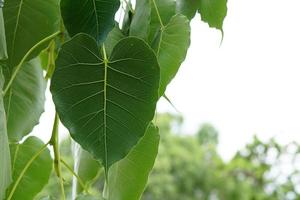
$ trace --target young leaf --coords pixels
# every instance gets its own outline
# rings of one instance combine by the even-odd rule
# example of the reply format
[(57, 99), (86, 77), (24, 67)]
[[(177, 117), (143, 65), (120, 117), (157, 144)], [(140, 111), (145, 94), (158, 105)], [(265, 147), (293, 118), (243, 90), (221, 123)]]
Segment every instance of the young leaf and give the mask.
[(109, 189), (109, 200), (139, 200), (145, 188), (148, 178), (149, 174), (153, 167), (158, 151), (159, 139), (158, 128), (151, 124), (150, 124), (144, 136), (134, 148), (130, 152), (126, 157), (112, 166), (109, 171), (108, 187)]
[(56, 108), (60, 116), (61, 121), (69, 130), (73, 139), (79, 143), (82, 147), (88, 151), (97, 159), (101, 161), (107, 171), (110, 166), (117, 161), (125, 157), (130, 150), (144, 134), (149, 123), (153, 118), (158, 97), (159, 77), (159, 67), (154, 53), (148, 45), (140, 39), (132, 37), (126, 38), (118, 42), (111, 54), (110, 58), (106, 59), (105, 50), (103, 57), (99, 52), (96, 41), (86, 34), (79, 34), (71, 40), (63, 45), (58, 57), (55, 70), (51, 84), (51, 90)]
[[(13, 69), (21, 60), (28, 51), (36, 44), (43, 39), (55, 32), (59, 30), (60, 17), (59, 6), (59, 0), (47, 0), (43, 1), (39, 0), (9, 0), (4, 3), (3, 11), (5, 22), (5, 27), (8, 51), (9, 63), (10, 69)], [(39, 53), (46, 45), (38, 48), (28, 59), (29, 60), (37, 56)]]
[[(24, 143), (20, 144), (11, 144), (11, 149), (13, 164), (13, 182), (9, 188), (7, 192), (7, 197), (11, 197), (11, 199), (16, 200), (22, 199), (23, 200), (32, 200), (42, 189), (47, 183), (49, 179), (52, 169), (52, 160), (50, 154), (50, 152), (41, 140), (35, 137), (29, 137)], [(21, 173), (25, 170), (24, 174)], [(35, 159), (32, 161), (33, 157)], [(30, 165), (30, 160), (32, 162)], [(40, 153), (39, 155), (36, 153)], [(11, 190), (16, 189), (13, 191)]]
[[(6, 94), (4, 98), (6, 114), (7, 114), (7, 125), (9, 137), (10, 141), (17, 142), (21, 140), (25, 135), (29, 134), (35, 125), (38, 124), (40, 117), (44, 110), (46, 83), (45, 79), (43, 77), (43, 71), (40, 65), (40, 60), (37, 58), (26, 63), (22, 66), (13, 83), (10, 89)], [(5, 74), (5, 78), (9, 79), (9, 75)]]
[(61, 0), (61, 11), (65, 26), (67, 29), (69, 34), (72, 36), (76, 35), (78, 33), (84, 33), (88, 34), (93, 37), (99, 42), (104, 41), (107, 35), (112, 29), (114, 25), (114, 16), (120, 5), (120, 0), (89, 0), (83, 1), (65, 0)]
[(135, 13), (134, 14), (130, 27), (130, 33), (129, 31), (130, 36), (136, 36), (143, 39), (147, 39), (149, 33), (150, 27), (151, 11), (151, 7), (150, 0), (138, 0), (136, 3)]
[(5, 33), (4, 22), (2, 8), (0, 8), (0, 60), (3, 60), (7, 58), (7, 53), (6, 40)]
[[(4, 96), (0, 95), (0, 167), (0, 200), (4, 199), (6, 189), (10, 184), (12, 180), (11, 173), (11, 160), (7, 133), (6, 122), (6, 117), (4, 108), (3, 97)], [(2, 91), (3, 86), (4, 82), (4, 78), (2, 74), (1, 65), (0, 67), (0, 91)]]
[(200, 0), (200, 3), (199, 12), (201, 15), (202, 21), (207, 22), (211, 28), (212, 27), (213, 27), (218, 29), (222, 31), (223, 27), (223, 22), (225, 17), (227, 13), (227, 0)]
[(194, 17), (199, 7), (200, 3), (200, 1), (198, 0), (177, 0), (176, 3), (176, 13), (184, 15), (190, 20)]
[(159, 95), (162, 96), (165, 91), (167, 86), (175, 76), (181, 64), (184, 60), (186, 56), (190, 43), (190, 28), (189, 21), (184, 15), (178, 14), (171, 18), (170, 22), (165, 27), (161, 32), (158, 39), (158, 43), (155, 48), (157, 55), (161, 71), (160, 87), (159, 91)]

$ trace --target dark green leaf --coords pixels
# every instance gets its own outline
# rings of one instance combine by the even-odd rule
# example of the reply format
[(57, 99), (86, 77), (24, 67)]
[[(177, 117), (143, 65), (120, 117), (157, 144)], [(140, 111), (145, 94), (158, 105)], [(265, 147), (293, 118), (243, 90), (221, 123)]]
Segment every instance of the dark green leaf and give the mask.
[[(43, 71), (40, 65), (40, 61), (38, 58), (32, 60), (29, 62), (24, 64), (18, 74), (10, 89), (5, 96), (4, 100), (5, 104), (5, 108), (7, 116), (7, 123), (8, 133), (10, 141), (19, 142), (22, 138), (22, 137), (30, 133), (33, 128), (39, 121), (39, 119), (44, 110), (44, 109), (46, 82), (43, 76)], [(4, 76), (9, 78), (9, 75)]]
[[(3, 10), (5, 22), (5, 26), (7, 43), (9, 60), (9, 64), (10, 70), (17, 65), (28, 51), (36, 44), (43, 39), (50, 35), (59, 30), (60, 17), (59, 6), (59, 0), (47, 0), (43, 1), (39, 0), (9, 0), (5, 2)], [(39, 53), (45, 46), (40, 46), (28, 59), (28, 60), (37, 56)]]
[(161, 75), (159, 93), (161, 97), (165, 91), (167, 86), (170, 82), (175, 76), (181, 64), (184, 60), (186, 56), (190, 43), (190, 28), (189, 21), (184, 15), (179, 14), (172, 17), (168, 25), (164, 28), (159, 36), (158, 43), (155, 48), (157, 53), (158, 60), (161, 70)]
[[(32, 200), (42, 189), (47, 183), (49, 179), (52, 169), (52, 160), (50, 155), (50, 151), (47, 148), (42, 151), (40, 155), (36, 157), (36, 158), (25, 172), (16, 188), (15, 192), (13, 193), (12, 200)], [(13, 164), (13, 182), (8, 191), (6, 195), (10, 194), (12, 188), (18, 178), (21, 174), (21, 173), (34, 155), (35, 155), (44, 147), (44, 143), (39, 139), (35, 137), (29, 137), (24, 143), (20, 144), (15, 144), (11, 145), (11, 149)]]
[(130, 35), (132, 36), (136, 36), (143, 39), (147, 39), (150, 29), (151, 9), (150, 0), (138, 0), (136, 3), (135, 13), (132, 20), (130, 28)]
[(186, 16), (187, 18), (191, 20), (195, 15), (200, 5), (200, 1), (198, 0), (177, 0), (176, 3), (176, 11), (178, 14), (182, 14)]
[(227, 0), (200, 0), (200, 4), (199, 11), (201, 15), (201, 17), (203, 21), (208, 23), (210, 27), (212, 27), (222, 30), (223, 26), (223, 22), (225, 17), (227, 13)]
[(125, 38), (125, 36), (119, 28), (117, 23), (114, 28), (112, 30), (108, 35), (106, 40), (105, 41), (105, 45), (106, 51), (108, 56), (110, 56), (114, 47), (121, 39)]
[(112, 29), (114, 25), (114, 18), (115, 14), (118, 9), (120, 4), (119, 0), (89, 0), (81, 1), (75, 0), (77, 1), (71, 0), (61, 0), (61, 11), (65, 26), (72, 37), (78, 33), (86, 33), (93, 37), (98, 41), (104, 41), (107, 35)]
[(0, 60), (6, 59), (7, 57), (7, 50), (6, 43), (5, 30), (3, 17), (2, 8), (0, 8)]
[[(11, 173), (11, 160), (7, 133), (6, 122), (6, 116), (4, 108), (3, 97), (4, 96), (0, 95), (0, 167), (1, 165), (0, 174), (0, 200), (4, 199), (6, 189), (10, 184), (12, 180)], [(0, 90), (1, 92), (4, 84), (4, 78), (2, 74), (2, 70), (0, 65)]]
[(109, 200), (139, 200), (145, 188), (148, 178), (149, 174), (153, 167), (158, 151), (159, 139), (158, 128), (150, 124), (147, 130), (145, 135), (139, 142), (130, 152), (126, 157), (112, 166), (109, 171), (108, 187), (109, 189)]
[(96, 42), (89, 36), (85, 34), (79, 34), (71, 40), (63, 45), (58, 57), (55, 70), (51, 84), (51, 88), (53, 99), (62, 122), (69, 130), (73, 139), (96, 158), (102, 162), (106, 170), (115, 162), (125, 157), (130, 150), (144, 134), (149, 123), (152, 119), (155, 111), (156, 103), (158, 99), (159, 75), (159, 67), (154, 53), (148, 45), (140, 39), (132, 37), (126, 38), (120, 41), (114, 48), (108, 61), (100, 55)]

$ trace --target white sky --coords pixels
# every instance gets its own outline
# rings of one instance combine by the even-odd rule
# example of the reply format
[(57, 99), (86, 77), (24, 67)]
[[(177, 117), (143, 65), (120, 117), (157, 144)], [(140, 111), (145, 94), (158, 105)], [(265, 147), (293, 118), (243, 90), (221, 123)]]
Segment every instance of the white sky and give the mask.
[[(177, 76), (167, 90), (167, 95), (181, 112), (185, 118), (184, 131), (190, 133), (195, 132), (202, 123), (209, 122), (217, 128), (220, 134), (220, 145), (219, 150), (222, 156), (227, 160), (233, 156), (236, 151), (245, 145), (256, 134), (264, 140), (274, 136), (282, 143), (294, 140), (300, 141), (300, 0), (228, 0), (228, 13), (224, 25), (225, 37), (220, 47), (221, 34), (218, 30), (208, 28), (206, 24), (201, 22), (198, 15), (192, 23), (192, 40), (190, 49), (187, 57)], [(51, 96), (47, 94), (46, 112), (41, 119), (41, 124), (34, 129), (34, 134), (41, 136), (46, 141), (50, 136), (54, 114), (54, 108), (51, 101)], [(158, 110), (174, 112), (167, 102), (161, 101), (158, 106)], [(67, 133), (66, 129), (61, 132)]]

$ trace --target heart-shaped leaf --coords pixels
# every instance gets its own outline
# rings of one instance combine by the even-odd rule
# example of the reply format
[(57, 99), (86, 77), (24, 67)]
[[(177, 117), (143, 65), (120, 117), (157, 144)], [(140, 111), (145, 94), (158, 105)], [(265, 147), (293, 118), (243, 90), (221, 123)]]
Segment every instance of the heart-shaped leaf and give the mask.
[(158, 151), (159, 139), (158, 128), (151, 124), (150, 124), (144, 136), (134, 148), (130, 152), (126, 157), (112, 166), (109, 171), (108, 187), (109, 193), (109, 200), (139, 200), (145, 188), (151, 170), (152, 170)]
[[(60, 19), (59, 4), (59, 0), (9, 0), (5, 2), (3, 10), (7, 43), (8, 50), (9, 64), (10, 69), (14, 68), (21, 60), (28, 51), (36, 44), (43, 39), (50, 35), (59, 30)], [(45, 46), (42, 45), (41, 47), (37, 48), (35, 52), (27, 58), (29, 60), (37, 56), (39, 53)]]
[[(46, 86), (46, 82), (43, 76), (43, 71), (40, 65), (40, 61), (38, 58), (26, 63), (22, 66), (13, 83), (10, 89), (6, 94), (4, 99), (7, 118), (7, 126), (9, 138), (11, 142), (17, 142), (21, 140), (24, 136), (30, 133), (35, 125), (38, 124), (40, 117), (44, 110), (45, 94)], [(5, 74), (5, 78), (9, 79), (9, 74)]]
[[(1, 168), (0, 169), (0, 198), (1, 200), (4, 198), (6, 189), (10, 184), (12, 180), (11, 173), (11, 160), (7, 133), (6, 122), (6, 116), (4, 108), (3, 97), (4, 96), (0, 95), (0, 164)], [(2, 74), (1, 65), (0, 67), (0, 90), (1, 92), (4, 84), (4, 77)]]
[(0, 60), (3, 60), (7, 58), (7, 50), (6, 43), (5, 30), (3, 16), (2, 8), (0, 8)]
[(63, 45), (57, 58), (56, 67), (51, 84), (51, 90), (56, 108), (62, 122), (69, 130), (73, 139), (96, 158), (101, 161), (106, 170), (115, 162), (125, 157), (130, 150), (144, 134), (149, 123), (153, 118), (158, 97), (159, 77), (159, 68), (155, 54), (151, 49), (143, 40), (132, 37), (126, 38), (120, 41), (114, 48), (109, 58), (105, 57), (105, 50), (102, 56), (100, 53), (95, 40), (86, 34), (79, 34), (71, 40)]
[(199, 12), (201, 15), (202, 21), (207, 22), (211, 28), (212, 27), (217, 28), (217, 29), (222, 30), (223, 28), (223, 22), (226, 16), (227, 12), (227, 0), (199, 0), (200, 2), (199, 8)]
[(88, 34), (93, 37), (98, 41), (104, 41), (107, 35), (112, 29), (114, 25), (114, 18), (115, 14), (118, 9), (120, 4), (120, 0), (87, 0), (83, 1), (65, 0), (61, 0), (61, 11), (65, 26), (67, 29), (69, 34), (72, 36), (76, 35), (78, 33), (84, 33)]
[(186, 56), (190, 43), (190, 28), (189, 21), (184, 15), (178, 14), (171, 18), (170, 22), (164, 27), (157, 39), (158, 42), (154, 48), (156, 49), (158, 60), (161, 70), (161, 76), (159, 93), (161, 97), (165, 91), (167, 86), (175, 76), (181, 64), (184, 60)]
[[(32, 200), (42, 189), (47, 183), (49, 179), (52, 169), (52, 160), (50, 154), (50, 152), (41, 140), (35, 137), (29, 137), (21, 144), (14, 144), (10, 145), (13, 163), (13, 182), (9, 188), (7, 194), (11, 199), (16, 200), (22, 199), (23, 200)], [(21, 178), (16, 187), (14, 187), (17, 181), (21, 176)], [(12, 191), (13, 187), (16, 190)], [(24, 175), (22, 172), (25, 170)], [(31, 160), (31, 164), (29, 164)], [(33, 157), (34, 159), (32, 162)]]

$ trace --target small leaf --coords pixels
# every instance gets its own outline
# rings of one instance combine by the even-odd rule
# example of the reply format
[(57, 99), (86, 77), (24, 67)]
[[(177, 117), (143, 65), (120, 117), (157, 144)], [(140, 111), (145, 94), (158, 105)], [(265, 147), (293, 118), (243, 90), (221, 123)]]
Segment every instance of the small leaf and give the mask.
[(154, 53), (148, 45), (140, 39), (132, 37), (122, 39), (114, 48), (108, 60), (100, 54), (95, 40), (86, 34), (79, 34), (64, 44), (58, 56), (56, 67), (51, 84), (51, 90), (56, 108), (62, 122), (69, 130), (73, 139), (81, 145), (84, 149), (88, 151), (97, 159), (101, 161), (106, 171), (112, 164), (126, 156), (130, 150), (144, 134), (149, 123), (153, 118), (158, 97), (159, 77), (159, 67)]
[[(11, 159), (8, 140), (6, 124), (6, 117), (4, 108), (3, 97), (1, 93), (0, 96), (0, 167), (1, 165), (0, 172), (0, 200), (4, 199), (6, 189), (10, 184), (12, 180), (11, 173)], [(3, 86), (4, 82), (4, 78), (2, 74), (1, 65), (0, 67), (0, 91), (2, 91)]]
[(107, 35), (112, 29), (114, 25), (114, 16), (120, 5), (120, 0), (85, 0), (87, 1), (61, 0), (61, 11), (65, 26), (67, 29), (69, 34), (72, 36), (76, 35), (78, 33), (84, 33), (88, 34), (93, 37), (99, 42), (104, 41)]
[[(17, 65), (28, 51), (36, 44), (43, 39), (50, 35), (59, 30), (60, 19), (59, 4), (59, 0), (47, 0), (43, 1), (39, 0), (9, 0), (5, 2), (3, 10), (7, 43), (9, 60), (8, 64), (11, 70)], [(35, 51), (28, 59), (29, 60), (37, 56), (41, 50), (47, 46), (47, 44), (44, 44)]]
[(150, 0), (138, 0), (136, 3), (135, 13), (132, 20), (130, 27), (130, 36), (136, 36), (143, 39), (147, 39), (150, 29), (151, 9)]
[(3, 60), (7, 58), (7, 51), (6, 42), (5, 31), (4, 22), (2, 8), (0, 8), (0, 60)]
[(201, 15), (202, 21), (207, 22), (211, 28), (212, 27), (217, 28), (217, 29), (222, 30), (223, 28), (223, 23), (225, 16), (226, 18), (227, 10), (227, 0), (200, 0), (200, 3), (199, 12)]
[(167, 86), (175, 76), (181, 64), (184, 60), (186, 56), (190, 43), (190, 28), (189, 21), (184, 15), (179, 14), (172, 17), (168, 25), (164, 28), (159, 36), (158, 43), (155, 48), (157, 53), (158, 60), (161, 70), (161, 74), (159, 94), (161, 97), (165, 91)]
[(149, 174), (153, 167), (158, 151), (159, 139), (158, 128), (151, 124), (150, 124), (144, 136), (134, 148), (130, 152), (126, 157), (112, 166), (109, 171), (108, 187), (109, 189), (109, 200), (139, 200), (144, 190), (147, 183)]
[[(31, 164), (22, 177), (13, 194), (12, 200), (20, 200), (18, 199), (27, 200), (32, 200), (42, 189), (47, 183), (49, 179), (52, 169), (52, 160), (50, 155), (50, 151), (46, 148), (41, 153)], [(13, 163), (13, 182), (8, 191), (7, 196), (9, 195), (18, 178), (23, 170), (29, 162), (33, 157), (35, 155), (41, 150), (44, 144), (41, 140), (35, 137), (30, 137), (25, 140), (25, 142), (21, 144), (12, 144), (10, 148), (11, 148), (12, 157)]]
[(177, 0), (176, 3), (176, 13), (184, 15), (190, 20), (194, 17), (199, 7), (200, 3), (200, 1), (198, 0)]
[[(8, 133), (10, 141), (15, 142), (19, 141), (26, 135), (30, 133), (35, 125), (38, 124), (40, 117), (44, 110), (46, 83), (45, 79), (43, 77), (43, 71), (40, 65), (40, 61), (38, 58), (26, 63), (22, 66), (13, 83), (10, 89), (6, 94), (4, 100), (7, 117), (7, 123)], [(5, 74), (5, 78), (9, 79), (9, 75)]]

